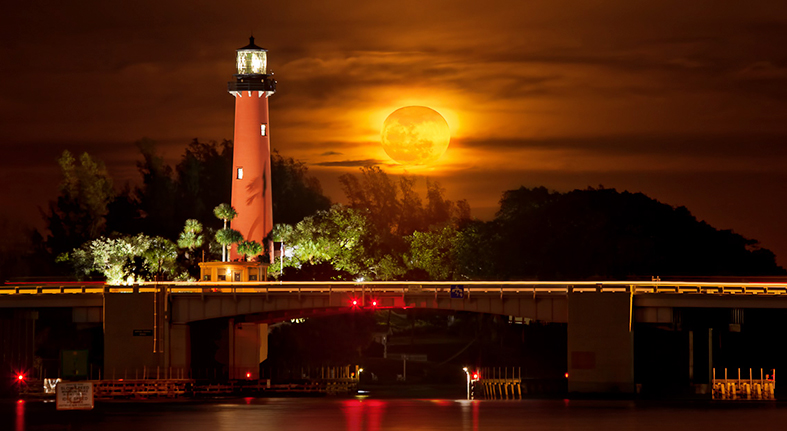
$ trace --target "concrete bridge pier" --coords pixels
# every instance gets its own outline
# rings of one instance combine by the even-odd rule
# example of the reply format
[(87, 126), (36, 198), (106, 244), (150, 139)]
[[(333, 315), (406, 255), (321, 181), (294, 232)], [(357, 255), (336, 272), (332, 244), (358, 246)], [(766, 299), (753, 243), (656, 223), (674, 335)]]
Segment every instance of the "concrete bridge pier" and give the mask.
[[(171, 301), (164, 289), (156, 293), (148, 292), (140, 293), (136, 288), (133, 293), (105, 293), (104, 299), (104, 379), (164, 378), (170, 376), (187, 376), (191, 366), (191, 330), (188, 322), (173, 322), (171, 318)], [(249, 379), (254, 380), (259, 378), (259, 364), (267, 358), (268, 325), (252, 322), (239, 322), (229, 317), (226, 342), (228, 350), (227, 365), (230, 379)]]
[(569, 392), (584, 393), (623, 393), (627, 394), (635, 392), (632, 320), (632, 292), (578, 292), (570, 291), (568, 295), (568, 388)]
[(171, 344), (166, 316), (166, 299), (164, 293), (140, 292), (136, 287), (132, 293), (104, 293), (104, 371), (103, 378), (112, 379), (155, 378), (157, 371), (160, 376), (163, 370), (167, 370), (169, 366), (169, 358), (164, 356), (164, 347)]
[(240, 379), (255, 380), (259, 379), (259, 364), (267, 359), (268, 339), (268, 325), (263, 323), (246, 322), (236, 323), (232, 317), (229, 321), (229, 360), (228, 366), (230, 379)]

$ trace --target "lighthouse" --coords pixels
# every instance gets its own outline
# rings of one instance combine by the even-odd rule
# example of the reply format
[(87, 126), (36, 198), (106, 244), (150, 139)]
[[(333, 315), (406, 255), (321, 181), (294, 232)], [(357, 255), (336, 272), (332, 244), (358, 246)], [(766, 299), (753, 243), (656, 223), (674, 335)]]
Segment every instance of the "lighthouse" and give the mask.
[[(272, 208), (270, 138), (268, 99), (276, 90), (276, 82), (267, 70), (267, 50), (254, 44), (254, 37), (250, 37), (250, 44), (236, 50), (236, 67), (235, 80), (228, 83), (228, 92), (235, 97), (234, 143), (231, 204), (239, 214), (231, 223), (231, 227), (240, 232), (247, 241), (257, 241), (267, 249), (267, 253), (272, 254), (272, 245), (269, 236), (273, 226)], [(231, 252), (231, 260), (235, 260), (239, 257), (234, 245)]]

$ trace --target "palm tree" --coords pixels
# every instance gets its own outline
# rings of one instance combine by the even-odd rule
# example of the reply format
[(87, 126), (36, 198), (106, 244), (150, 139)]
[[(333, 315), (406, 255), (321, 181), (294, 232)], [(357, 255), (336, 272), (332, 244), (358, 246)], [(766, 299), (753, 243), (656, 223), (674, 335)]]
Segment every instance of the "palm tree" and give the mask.
[(214, 215), (219, 219), (223, 220), (224, 224), (224, 229), (228, 228), (227, 227), (227, 222), (233, 220), (237, 216), (237, 212), (230, 204), (222, 203), (214, 208)]
[[(203, 235), (201, 235), (203, 228), (202, 224), (197, 219), (188, 219), (185, 223), (184, 229), (181, 233), (177, 242), (178, 247), (181, 248), (187, 249), (191, 251), (202, 246), (204, 241)], [(186, 256), (188, 260), (190, 257), (187, 251)]]
[(233, 229), (229, 228), (224, 228), (216, 231), (216, 238), (217, 242), (222, 245), (222, 261), (227, 262), (229, 255), (229, 249), (231, 245), (238, 242), (243, 241), (243, 237), (241, 233)]
[(255, 241), (239, 241), (237, 248), (237, 252), (244, 257), (244, 260), (247, 260), (247, 256), (256, 256), (262, 252), (262, 245)]

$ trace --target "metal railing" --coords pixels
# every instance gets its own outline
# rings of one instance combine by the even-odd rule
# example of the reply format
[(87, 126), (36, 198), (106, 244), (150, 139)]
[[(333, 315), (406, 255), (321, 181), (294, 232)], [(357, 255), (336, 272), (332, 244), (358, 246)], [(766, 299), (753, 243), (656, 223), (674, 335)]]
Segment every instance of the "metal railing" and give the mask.
[(764, 400), (771, 400), (775, 399), (775, 370), (769, 370), (769, 374), (764, 375), (764, 371), (761, 367), (759, 378), (754, 378), (752, 368), (749, 368), (748, 378), (741, 378), (741, 368), (737, 368), (737, 378), (728, 378), (728, 370), (724, 367), (724, 379), (716, 379), (716, 368), (713, 369), (712, 393), (712, 399), (731, 400), (749, 400), (753, 399)]
[(47, 294), (92, 294), (117, 293), (154, 292), (165, 288), (170, 294), (277, 293), (322, 294), (327, 293), (357, 292), (425, 294), (447, 292), (459, 288), (465, 295), (482, 294), (563, 294), (585, 292), (629, 292), (636, 295), (649, 294), (716, 295), (749, 295), (778, 296), (787, 295), (787, 282), (743, 283), (658, 281), (650, 282), (613, 281), (604, 282), (572, 281), (473, 281), (455, 282), (433, 281), (391, 282), (383, 281), (363, 282), (341, 281), (319, 282), (147, 282), (126, 286), (113, 286), (100, 283), (19, 283), (0, 286), (0, 295)]

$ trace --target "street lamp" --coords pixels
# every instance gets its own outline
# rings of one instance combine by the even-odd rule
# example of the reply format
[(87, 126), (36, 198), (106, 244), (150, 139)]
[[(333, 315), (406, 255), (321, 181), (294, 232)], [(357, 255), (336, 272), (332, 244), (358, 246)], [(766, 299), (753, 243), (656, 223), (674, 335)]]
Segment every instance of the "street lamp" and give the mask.
[(470, 400), (470, 389), (471, 379), (470, 374), (467, 367), (464, 367), (463, 370), (464, 371), (466, 375), (467, 385), (467, 399)]

